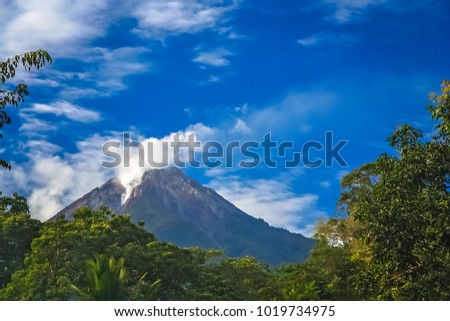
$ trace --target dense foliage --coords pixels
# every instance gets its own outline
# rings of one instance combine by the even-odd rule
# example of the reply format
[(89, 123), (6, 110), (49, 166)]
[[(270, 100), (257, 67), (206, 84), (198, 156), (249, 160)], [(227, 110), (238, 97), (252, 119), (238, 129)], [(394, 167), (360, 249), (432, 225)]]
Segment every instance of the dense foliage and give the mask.
[(395, 151), (395, 155), (382, 154), (375, 162), (363, 166), (345, 177), (342, 182), (343, 190), (340, 204), (347, 217), (347, 222), (354, 220), (357, 224), (351, 243), (357, 243), (353, 261), (363, 264), (364, 268), (358, 277), (366, 277), (355, 281), (366, 286), (362, 294), (364, 298), (398, 300), (450, 300), (450, 256), (448, 240), (450, 220), (450, 81), (444, 81), (442, 85), (442, 94), (431, 94), (432, 105), (427, 107), (437, 124), (429, 139), (419, 130), (407, 125), (399, 126), (388, 140)]
[[(266, 283), (271, 273), (268, 267), (251, 258), (231, 259), (220, 259), (221, 251), (208, 251), (197, 248), (182, 249), (168, 243), (159, 242), (142, 227), (131, 223), (130, 217), (125, 215), (116, 215), (104, 207), (95, 211), (88, 208), (83, 208), (77, 211), (73, 222), (62, 219), (43, 223), (36, 236), (31, 240), (29, 234), (12, 232), (22, 230), (35, 221), (28, 217), (15, 226), (4, 225), (2, 231), (10, 230), (22, 247), (29, 249), (24, 265), (14, 265), (15, 272), (10, 282), (4, 282), (4, 287), (0, 293), (2, 299), (11, 300), (84, 300), (88, 299), (103, 300), (231, 300), (260, 299), (259, 291)], [(5, 264), (16, 261), (14, 253), (9, 247), (4, 247), (0, 255)], [(21, 215), (5, 211), (1, 217)], [(22, 259), (25, 251), (20, 253)]]

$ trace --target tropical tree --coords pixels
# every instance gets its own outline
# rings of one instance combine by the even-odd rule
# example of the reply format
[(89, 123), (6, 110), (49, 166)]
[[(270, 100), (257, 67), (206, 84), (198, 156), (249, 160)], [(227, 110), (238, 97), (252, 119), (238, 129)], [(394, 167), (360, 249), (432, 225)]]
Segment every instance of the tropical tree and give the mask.
[(19, 270), (23, 267), (24, 258), (31, 248), (31, 243), (33, 239), (39, 235), (42, 225), (38, 220), (32, 219), (29, 214), (29, 209), (25, 198), (14, 193), (13, 197), (0, 197), (0, 289), (6, 286), (9, 282), (13, 273)]
[[(130, 217), (126, 215), (117, 215), (105, 208), (94, 211), (88, 208), (81, 208), (75, 213), (73, 221), (68, 221), (62, 218), (43, 223), (41, 234), (32, 240), (30, 255), (26, 258), (24, 267), (12, 275), (12, 280), (2, 292), (3, 298), (10, 300), (76, 300), (78, 296), (71, 286), (71, 283), (75, 284), (81, 289), (88, 288), (89, 280), (86, 262), (97, 255), (105, 254), (109, 257), (122, 257), (120, 249), (133, 246), (145, 249), (147, 244), (155, 240), (154, 236), (149, 233), (142, 228), (132, 223)], [(146, 271), (141, 270), (135, 273), (130, 273), (134, 277), (129, 281), (135, 285), (139, 279)]]
[(370, 261), (365, 276), (373, 291), (373, 299), (416, 300), (450, 300), (450, 257), (449, 248), (445, 241), (450, 222), (450, 81), (443, 81), (441, 94), (431, 94), (432, 103), (428, 108), (432, 117), (437, 123), (434, 132), (428, 140), (420, 130), (407, 125), (399, 126), (388, 140), (391, 147), (396, 151), (394, 155), (383, 154), (375, 162), (366, 165), (348, 175), (342, 182), (343, 190), (340, 203), (346, 214), (358, 223), (358, 238), (366, 248), (366, 259)]
[(333, 219), (326, 223), (321, 223), (315, 237), (317, 241), (308, 259), (301, 263), (284, 265), (278, 270), (274, 272), (270, 284), (263, 289), (264, 297), (267, 300), (340, 300), (355, 300), (364, 299), (364, 288), (357, 283), (355, 277), (363, 273), (365, 265), (355, 255), (353, 244), (341, 242), (346, 237), (337, 236), (337, 233), (342, 232), (335, 228), (337, 224), (344, 225), (345, 221)]
[(212, 256), (216, 255), (217, 251), (205, 251), (197, 248), (183, 249), (169, 243), (159, 242), (141, 226), (132, 223), (129, 215), (116, 215), (105, 207), (95, 210), (84, 207), (73, 213), (74, 219), (70, 221), (61, 218), (43, 223), (42, 232), (31, 242), (31, 250), (22, 269), (15, 272), (4, 290), (0, 290), (0, 298), (7, 300), (76, 300), (80, 299), (111, 300), (115, 299), (128, 300), (188, 300), (192, 298), (192, 293), (198, 286), (203, 264)]
[(196, 281), (197, 282), (189, 294), (192, 300), (260, 300), (265, 298), (264, 291), (272, 276), (269, 266), (258, 261), (252, 257), (245, 257), (241, 258), (231, 258), (223, 259), (213, 264), (202, 265), (197, 268), (201, 272)]

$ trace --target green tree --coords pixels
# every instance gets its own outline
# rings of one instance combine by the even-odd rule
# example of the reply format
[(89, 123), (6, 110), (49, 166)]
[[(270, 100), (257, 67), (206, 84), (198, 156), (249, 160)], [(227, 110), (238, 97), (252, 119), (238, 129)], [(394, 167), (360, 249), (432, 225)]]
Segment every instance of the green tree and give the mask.
[[(89, 279), (86, 267), (87, 260), (98, 255), (104, 254), (108, 257), (123, 257), (118, 249), (134, 246), (141, 248), (145, 248), (147, 244), (155, 240), (154, 236), (149, 233), (142, 228), (133, 224), (130, 217), (126, 215), (117, 215), (105, 208), (94, 211), (88, 208), (81, 208), (74, 215), (74, 220), (70, 221), (59, 219), (43, 223), (42, 233), (32, 241), (30, 255), (26, 258), (24, 268), (13, 274), (12, 280), (1, 293), (4, 299), (13, 300), (73, 300), (78, 298), (78, 294), (72, 288), (70, 282), (77, 285), (81, 290), (88, 287)], [(139, 271), (132, 274), (133, 278), (128, 280), (135, 285), (146, 271)]]
[(303, 272), (306, 276), (303, 283), (314, 282), (320, 293), (320, 298), (324, 300), (358, 300), (367, 298), (369, 289), (366, 286), (366, 282), (359, 283), (360, 279), (365, 279), (354, 276), (364, 275), (366, 268), (370, 263), (370, 253), (368, 247), (363, 244), (360, 240), (360, 230), (359, 223), (350, 217), (334, 217), (325, 222), (320, 222), (317, 226), (315, 237), (317, 241), (315, 246), (311, 252), (310, 258), (300, 265)]
[(369, 261), (368, 248), (358, 238), (360, 230), (358, 222), (349, 217), (333, 217), (326, 221), (322, 221), (317, 224), (314, 237), (316, 241), (308, 259), (300, 263), (294, 264), (287, 264), (276, 270), (271, 271), (267, 284), (259, 291), (263, 300), (358, 300), (368, 298), (366, 282), (359, 282), (364, 274)]
[[(15, 76), (17, 68), (21, 66), (26, 70), (29, 71), (34, 67), (39, 69), (47, 63), (51, 63), (52, 59), (48, 52), (44, 50), (37, 50), (14, 56), (4, 61), (0, 61), (0, 84), (4, 85), (7, 81)], [(25, 98), (29, 93), (28, 88), (26, 84), (20, 83), (11, 90), (5, 89), (0, 89), (0, 130), (2, 130), (3, 126), (10, 124), (11, 119), (5, 109), (8, 106), (13, 106), (17, 107), (20, 103), (24, 102)], [(12, 168), (6, 160), (0, 159), (0, 167), (8, 169)], [(3, 138), (3, 133), (0, 131), (0, 139)]]
[(26, 255), (30, 250), (32, 240), (39, 235), (41, 227), (41, 223), (37, 220), (30, 218), (28, 206), (24, 197), (14, 194), (13, 197), (0, 197), (0, 289), (6, 286), (14, 272), (20, 270), (23, 266), (24, 259)]
[[(32, 241), (30, 254), (26, 259), (24, 268), (15, 272), (6, 288), (0, 291), (0, 298), (7, 300), (67, 300), (90, 299), (153, 300), (193, 300), (193, 294), (200, 284), (199, 279), (204, 263), (219, 252), (217, 251), (205, 251), (197, 248), (183, 249), (169, 243), (159, 242), (141, 226), (133, 224), (129, 215), (117, 215), (106, 208), (96, 210), (81, 208), (74, 213), (74, 220), (68, 221), (63, 218), (43, 223), (42, 233)], [(117, 262), (110, 258), (121, 258)], [(93, 262), (92, 257), (98, 257)], [(85, 268), (88, 261), (89, 268)]]
[(359, 230), (357, 237), (367, 249), (365, 258), (370, 261), (364, 276), (373, 291), (372, 299), (417, 300), (450, 300), (450, 252), (443, 238), (450, 225), (450, 81), (443, 81), (441, 94), (431, 94), (432, 105), (428, 107), (432, 117), (437, 123), (434, 134), (429, 139), (425, 139), (421, 131), (408, 125), (399, 126), (388, 140), (395, 151), (394, 155), (383, 154), (375, 162), (366, 165), (348, 175), (342, 182), (343, 190), (340, 203), (346, 214), (357, 222)]
[[(145, 251), (140, 251), (139, 257), (134, 256), (135, 261), (137, 259), (141, 260), (141, 266), (145, 266), (145, 271), (149, 273), (154, 279), (159, 279), (157, 295), (155, 297), (151, 281), (141, 288), (146, 299), (161, 300), (194, 300), (193, 294), (199, 286), (199, 278), (201, 278), (202, 266), (212, 257), (219, 254), (217, 251), (207, 251), (196, 248), (180, 248), (170, 243), (154, 241), (146, 245)], [(128, 263), (130, 259), (127, 258)]]
[(271, 276), (271, 271), (268, 265), (258, 262), (254, 257), (245, 257), (241, 258), (229, 258), (221, 260), (214, 264), (207, 264), (197, 268), (202, 271), (190, 295), (193, 300), (259, 300), (264, 298), (264, 289), (269, 283)]

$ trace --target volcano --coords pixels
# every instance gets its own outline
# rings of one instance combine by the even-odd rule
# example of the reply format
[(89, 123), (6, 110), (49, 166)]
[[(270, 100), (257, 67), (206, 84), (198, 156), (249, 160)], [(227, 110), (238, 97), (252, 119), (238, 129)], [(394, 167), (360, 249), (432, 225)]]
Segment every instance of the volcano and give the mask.
[(124, 200), (126, 190), (117, 178), (111, 179), (74, 202), (55, 215), (53, 219), (63, 215), (70, 220), (74, 211), (84, 205), (96, 209), (103, 205), (120, 214), (129, 214), (134, 222), (144, 222), (144, 227), (161, 241), (170, 242), (181, 247), (191, 247), (196, 246), (206, 249), (220, 249), (225, 251), (225, 255), (232, 257), (252, 256), (272, 266), (278, 266), (284, 263), (298, 262), (307, 258), (310, 250), (314, 244), (313, 240), (300, 234), (292, 233), (284, 229), (272, 227), (262, 219), (258, 219), (245, 213), (211, 189), (200, 184), (177, 168), (170, 168), (149, 170), (143, 176), (140, 184), (134, 188), (128, 198)]

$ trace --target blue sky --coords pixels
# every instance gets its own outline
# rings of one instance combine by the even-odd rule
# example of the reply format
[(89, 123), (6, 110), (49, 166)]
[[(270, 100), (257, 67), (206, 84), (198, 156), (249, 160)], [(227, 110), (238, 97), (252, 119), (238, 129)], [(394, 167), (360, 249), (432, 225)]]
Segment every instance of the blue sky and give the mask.
[(310, 235), (317, 220), (332, 215), (340, 192), (339, 179), (349, 171), (373, 160), (388, 149), (386, 138), (398, 123), (410, 123), (428, 132), (433, 129), (425, 109), (429, 92), (438, 91), (441, 80), (449, 78), (450, 46), (448, 39), (450, 4), (446, 1), (417, 0), (401, 1), (366, 0), (268, 1), (264, 0), (204, 1), (64, 1), (0, 0), (1, 60), (18, 53), (43, 48), (51, 53), (54, 63), (37, 72), (19, 72), (10, 84), (22, 82), (30, 85), (30, 98), (17, 110), (9, 109), (14, 123), (3, 130), (5, 138), (0, 145), (1, 157), (12, 161), (13, 170), (1, 173), (0, 189), (5, 193), (19, 191), (28, 197), (33, 215), (45, 220), (63, 207), (113, 176), (118, 176), (131, 187), (137, 184), (143, 169), (121, 167), (113, 170), (102, 168), (102, 145), (109, 140), (120, 140), (123, 132), (130, 132), (134, 140), (160, 142), (169, 140), (177, 133), (193, 133), (203, 141), (215, 139), (225, 144), (230, 141), (262, 140), (265, 133), (271, 132), (277, 141), (289, 140), (300, 146), (311, 139), (323, 142), (326, 131), (333, 131), (335, 140), (349, 140), (341, 153), (350, 167), (293, 168), (259, 166), (255, 169), (225, 168), (189, 168), (184, 171), (204, 184), (210, 186), (251, 215), (263, 218), (273, 225)]

